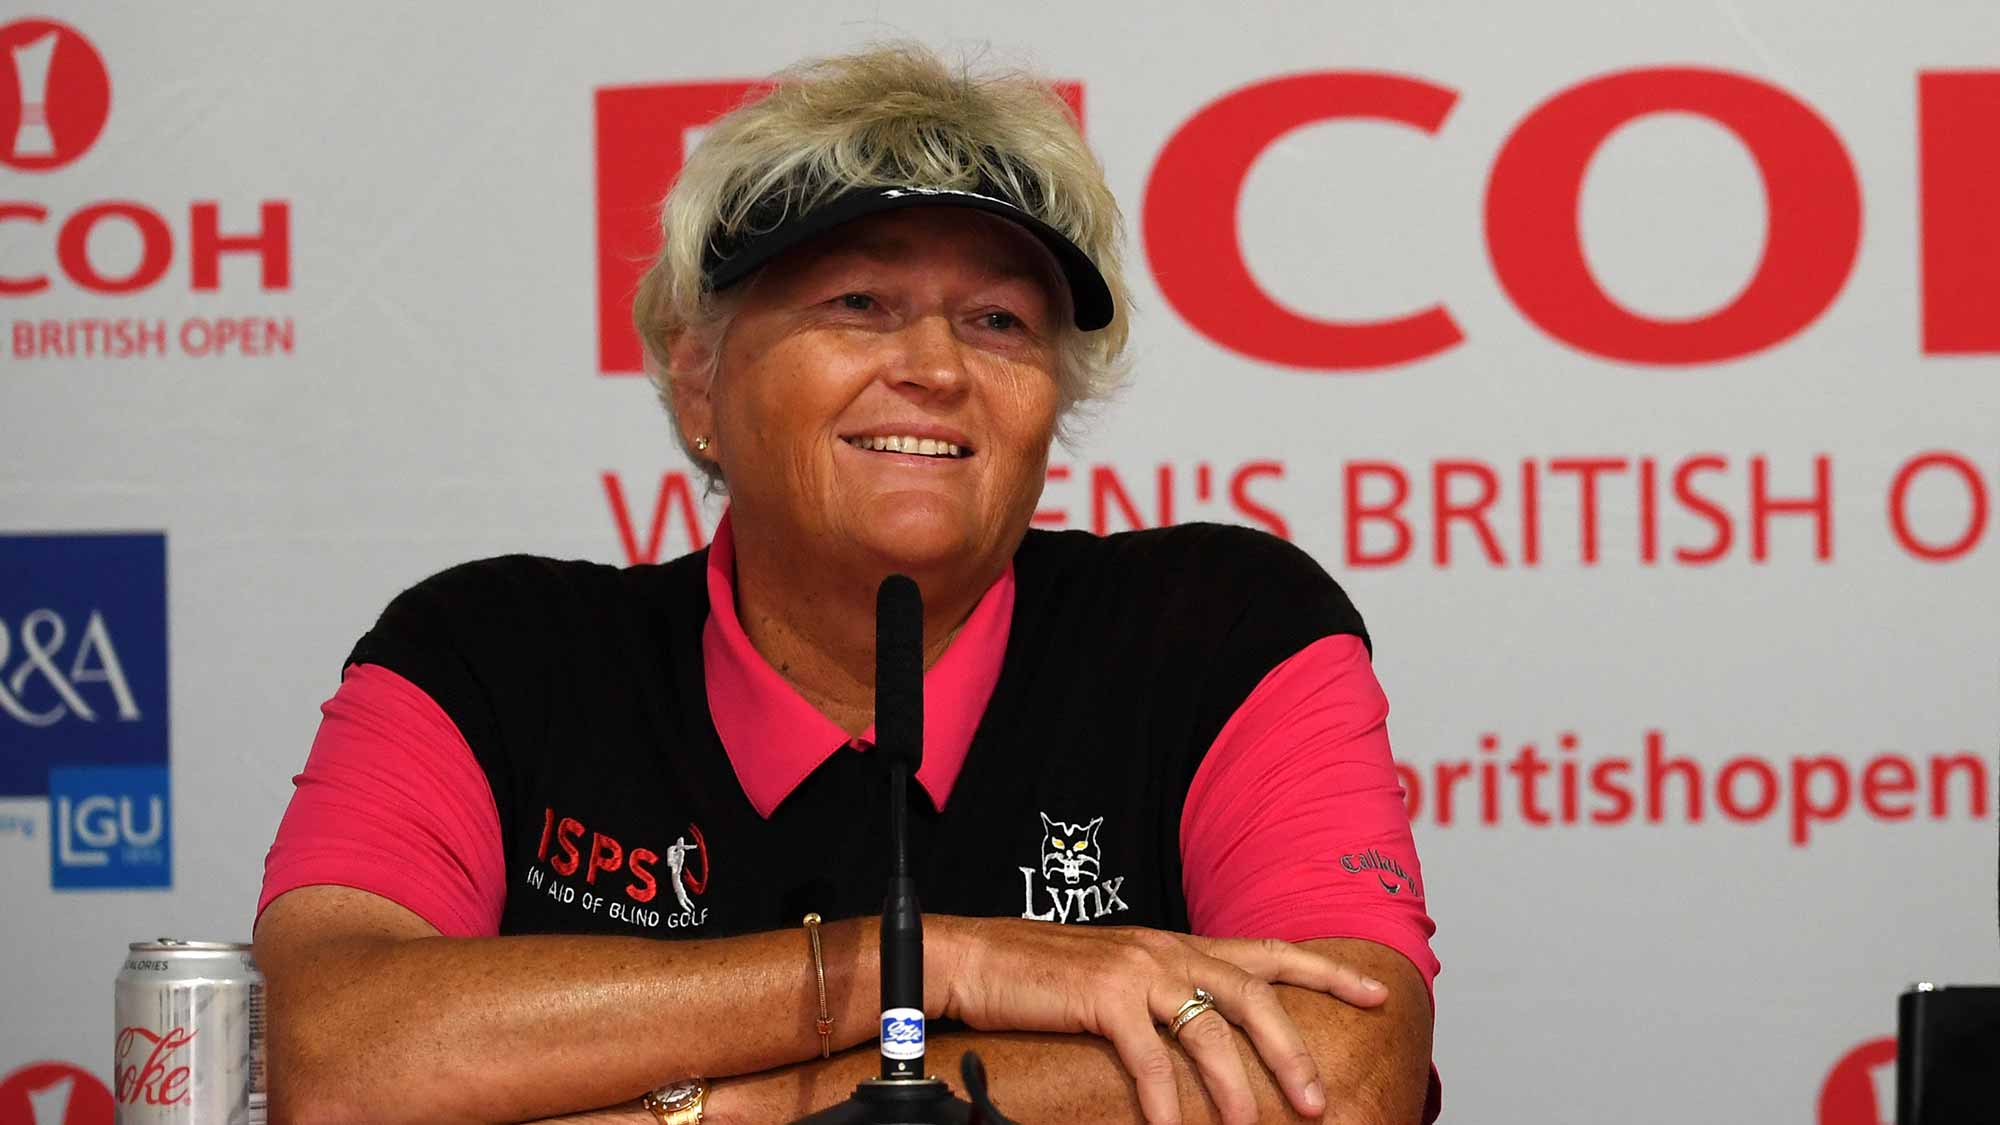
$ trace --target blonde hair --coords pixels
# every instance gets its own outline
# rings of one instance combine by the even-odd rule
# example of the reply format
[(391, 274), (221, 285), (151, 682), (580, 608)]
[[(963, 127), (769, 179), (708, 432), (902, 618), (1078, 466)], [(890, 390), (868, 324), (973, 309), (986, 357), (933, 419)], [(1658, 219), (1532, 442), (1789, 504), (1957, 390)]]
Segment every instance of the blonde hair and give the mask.
[[(1129, 297), (1122, 273), (1122, 222), (1119, 209), (1067, 106), (1046, 79), (1019, 72), (976, 74), (963, 62), (954, 68), (920, 44), (899, 43), (800, 64), (777, 75), (775, 87), (717, 120), (689, 157), (662, 207), (663, 249), (641, 279), (634, 302), (634, 322), (661, 398), (672, 415), (671, 383), (678, 378), (712, 379), (721, 349), (713, 346), (707, 371), (674, 371), (668, 345), (683, 332), (696, 331), (719, 341), (736, 303), (707, 289), (702, 269), (706, 249), (743, 235), (755, 209), (762, 220), (775, 199), (787, 214), (807, 212), (849, 187), (904, 185), (975, 191), (983, 180), (1001, 187), (1032, 214), (1064, 233), (1091, 258), (1104, 278), (1116, 306), (1109, 325), (1084, 333), (1065, 320), (1058, 341), (1059, 416), (1067, 421), (1077, 406), (1111, 392), (1125, 376)], [(714, 479), (714, 463), (690, 448), (688, 454)]]

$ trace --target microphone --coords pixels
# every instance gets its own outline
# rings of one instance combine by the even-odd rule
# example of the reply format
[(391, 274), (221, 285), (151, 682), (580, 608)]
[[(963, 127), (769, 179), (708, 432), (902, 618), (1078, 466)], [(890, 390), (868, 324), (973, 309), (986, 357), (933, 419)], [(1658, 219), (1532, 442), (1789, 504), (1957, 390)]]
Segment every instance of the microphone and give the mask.
[(892, 861), (889, 889), (884, 903), (881, 927), (880, 995), (882, 1028), (880, 1077), (886, 1081), (924, 1079), (925, 1019), (923, 1009), (921, 913), (909, 864), (907, 833), (907, 780), (921, 766), (923, 717), (922, 677), (923, 611), (921, 592), (912, 578), (892, 573), (878, 587), (875, 705), (876, 748), (887, 767), (890, 787), (889, 830)]
[(880, 1076), (862, 1082), (849, 1100), (801, 1119), (800, 1125), (1012, 1125), (992, 1104), (986, 1092), (985, 1069), (974, 1052), (961, 1058), (961, 1075), (975, 1101), (958, 1100), (944, 1081), (926, 1076), (921, 913), (909, 859), (907, 834), (908, 780), (921, 767), (923, 719), (923, 603), (918, 585), (906, 575), (892, 574), (878, 587), (877, 612), (875, 746), (886, 768), (890, 790), (888, 829), (892, 869), (880, 927)]

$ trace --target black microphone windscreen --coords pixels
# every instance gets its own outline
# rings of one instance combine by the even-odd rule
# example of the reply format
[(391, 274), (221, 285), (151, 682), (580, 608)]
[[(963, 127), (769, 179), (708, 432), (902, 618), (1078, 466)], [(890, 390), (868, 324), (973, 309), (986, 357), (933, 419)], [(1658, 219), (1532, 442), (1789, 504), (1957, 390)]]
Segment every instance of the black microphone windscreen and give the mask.
[(884, 579), (878, 590), (876, 705), (876, 745), (883, 753), (906, 761), (913, 775), (921, 763), (923, 719), (923, 603), (917, 582), (902, 574), (893, 574)]

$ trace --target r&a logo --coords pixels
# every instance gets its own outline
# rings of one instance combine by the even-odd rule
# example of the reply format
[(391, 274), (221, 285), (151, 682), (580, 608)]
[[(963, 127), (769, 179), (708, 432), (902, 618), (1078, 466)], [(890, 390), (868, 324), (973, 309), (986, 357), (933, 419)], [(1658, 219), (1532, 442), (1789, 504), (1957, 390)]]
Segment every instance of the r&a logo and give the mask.
[(50, 171), (78, 159), (95, 141), (107, 120), (111, 88), (103, 60), (88, 40), (69, 26), (50, 20), (29, 18), (0, 26), (0, 66), (10, 73), (0, 76), (0, 162), (20, 171)]
[(165, 766), (168, 759), (165, 539), (161, 534), (84, 535), (0, 536), (0, 748), (0, 797), (40, 796), (50, 792), (50, 770), (62, 766)]
[(51, 875), (55, 889), (169, 887), (171, 882), (170, 796), (166, 767), (70, 767), (51, 770), (49, 784), (52, 810)]

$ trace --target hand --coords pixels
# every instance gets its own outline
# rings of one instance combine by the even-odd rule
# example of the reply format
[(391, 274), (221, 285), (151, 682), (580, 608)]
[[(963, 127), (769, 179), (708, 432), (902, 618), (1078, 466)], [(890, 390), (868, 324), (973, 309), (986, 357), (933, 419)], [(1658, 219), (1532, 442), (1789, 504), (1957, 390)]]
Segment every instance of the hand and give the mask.
[(958, 962), (948, 975), (943, 1015), (975, 1029), (1093, 1033), (1110, 1041), (1134, 1080), (1143, 1114), (1154, 1125), (1180, 1125), (1175, 1063), (1159, 1033), (1199, 986), (1215, 996), (1215, 1010), (1186, 1022), (1178, 1036), (1224, 1122), (1234, 1125), (1256, 1121), (1255, 1102), (1230, 1024), (1242, 1029), (1294, 1109), (1303, 1116), (1318, 1117), (1325, 1104), (1317, 1065), (1271, 985), (1279, 983), (1314, 989), (1359, 1007), (1375, 1007), (1388, 999), (1385, 985), (1329, 959), (1276, 939), (1213, 939), (1133, 927), (1077, 927), (1015, 919), (957, 919)]

